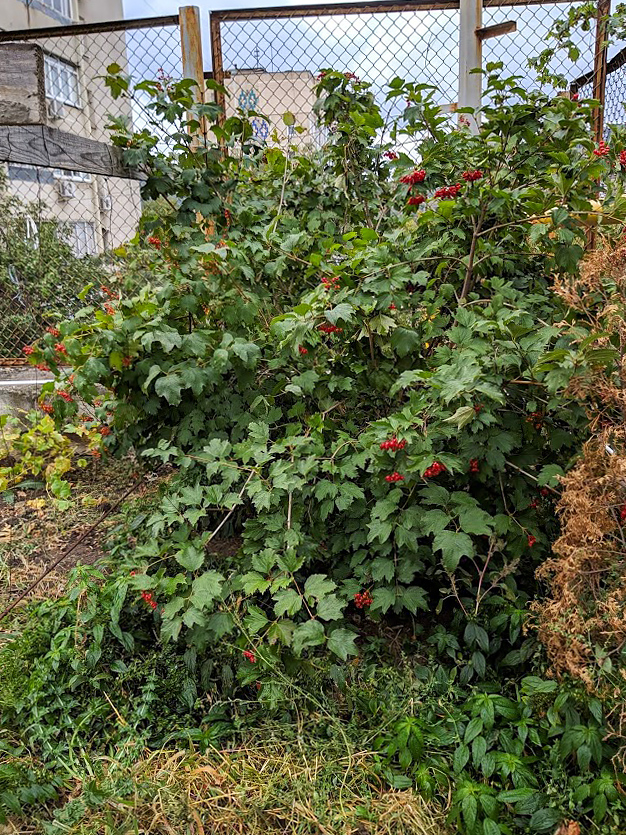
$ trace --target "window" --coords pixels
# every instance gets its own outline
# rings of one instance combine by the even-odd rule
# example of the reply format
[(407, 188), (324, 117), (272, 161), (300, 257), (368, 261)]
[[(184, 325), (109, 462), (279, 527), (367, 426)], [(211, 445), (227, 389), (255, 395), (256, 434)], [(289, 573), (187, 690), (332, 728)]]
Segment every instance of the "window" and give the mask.
[(71, 181), (87, 183), (91, 182), (91, 174), (87, 172), (69, 170), (53, 169), (53, 175), (55, 179), (58, 179), (71, 180)]
[(51, 9), (64, 17), (71, 19), (72, 17), (72, 0), (40, 0), (43, 6)]
[(56, 101), (75, 107), (81, 107), (79, 91), (79, 85), (78, 70), (73, 65), (54, 56), (45, 55), (45, 82), (46, 96)]
[(95, 227), (93, 223), (85, 221), (79, 221), (67, 224), (68, 242), (71, 245), (75, 255), (79, 258), (96, 254), (96, 246)]

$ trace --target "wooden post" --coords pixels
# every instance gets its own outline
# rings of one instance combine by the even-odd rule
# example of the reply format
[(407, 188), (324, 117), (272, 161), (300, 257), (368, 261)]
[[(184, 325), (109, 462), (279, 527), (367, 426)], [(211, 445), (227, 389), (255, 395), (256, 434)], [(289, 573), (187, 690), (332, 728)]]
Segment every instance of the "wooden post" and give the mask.
[[(184, 6), (179, 8), (179, 13), (183, 78), (188, 79), (193, 79), (197, 84), (195, 96), (198, 103), (205, 103), (205, 86), (203, 62), (202, 43), (199, 6)], [(199, 133), (206, 141), (207, 127), (203, 117)], [(188, 114), (188, 118), (193, 118), (192, 114)]]
[(25, 43), (0, 44), (0, 125), (25, 125), (34, 124), (43, 125), (47, 124), (47, 110), (45, 94), (44, 69), (44, 54), (40, 45)]
[(604, 139), (604, 117), (608, 51), (607, 36), (607, 19), (610, 13), (610, 0), (598, 0), (597, 7), (595, 46), (594, 55), (593, 98), (600, 101), (600, 106), (594, 110), (593, 116), (594, 126), (594, 134), (597, 143)]
[[(225, 77), (223, 62), (223, 58), (221, 36), (221, 22), (219, 17), (214, 14), (210, 14), (210, 27), (211, 49), (213, 78), (219, 85), (224, 85)], [(224, 93), (220, 92), (216, 92), (215, 97), (216, 103), (221, 107), (220, 124), (223, 124), (225, 117), (226, 101)]]
[[(482, 69), (482, 40), (477, 33), (482, 30), (482, 12), (483, 0), (460, 0), (459, 47), (459, 83), (458, 108), (471, 107), (476, 111), (481, 107), (482, 77), (480, 73), (470, 73), (474, 68)], [(478, 133), (479, 113), (472, 117), (461, 114), (459, 119), (468, 119), (472, 133)]]

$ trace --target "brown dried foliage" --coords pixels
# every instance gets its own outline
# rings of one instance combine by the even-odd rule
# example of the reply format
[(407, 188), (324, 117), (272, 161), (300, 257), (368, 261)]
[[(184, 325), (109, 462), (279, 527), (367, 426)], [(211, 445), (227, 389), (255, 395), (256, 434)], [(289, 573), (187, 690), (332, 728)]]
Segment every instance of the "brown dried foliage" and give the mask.
[[(537, 575), (548, 583), (550, 598), (536, 606), (540, 638), (547, 650), (556, 675), (568, 674), (583, 681), (589, 689), (608, 694), (616, 684), (615, 677), (605, 675), (626, 641), (626, 242), (612, 243), (604, 241), (601, 248), (587, 256), (580, 275), (570, 281), (556, 282), (555, 289), (573, 314), (561, 327), (575, 339), (584, 356), (570, 382), (568, 393), (586, 406), (592, 434), (577, 465), (562, 480), (562, 496), (557, 509), (562, 524), (561, 535), (553, 547), (554, 556), (539, 568)], [(595, 353), (598, 348), (617, 348), (617, 358), (609, 363)], [(583, 340), (590, 334), (602, 334), (585, 349)]]

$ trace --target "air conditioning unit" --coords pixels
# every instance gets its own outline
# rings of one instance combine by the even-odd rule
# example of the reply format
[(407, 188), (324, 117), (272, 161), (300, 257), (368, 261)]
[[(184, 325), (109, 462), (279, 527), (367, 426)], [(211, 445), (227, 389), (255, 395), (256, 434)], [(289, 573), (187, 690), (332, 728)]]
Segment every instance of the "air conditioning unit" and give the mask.
[(73, 181), (63, 180), (59, 180), (57, 183), (57, 190), (59, 199), (64, 200), (68, 200), (76, 196), (76, 186)]
[(103, 212), (108, 212), (112, 210), (112, 199), (109, 195), (105, 195), (100, 197), (100, 210)]
[(48, 115), (51, 120), (58, 120), (62, 118), (66, 115), (66, 111), (64, 105), (60, 102), (54, 99), (48, 100)]

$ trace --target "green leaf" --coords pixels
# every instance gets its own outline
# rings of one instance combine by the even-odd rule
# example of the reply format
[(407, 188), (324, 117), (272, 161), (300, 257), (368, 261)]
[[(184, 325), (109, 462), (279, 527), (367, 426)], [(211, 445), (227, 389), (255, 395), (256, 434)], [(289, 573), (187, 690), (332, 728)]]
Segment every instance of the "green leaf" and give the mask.
[(175, 555), (176, 561), (183, 567), (190, 571), (195, 571), (203, 565), (204, 561), (204, 551), (190, 543), (186, 543)]
[(214, 570), (210, 570), (195, 578), (192, 585), (192, 592), (190, 599), (192, 604), (201, 610), (213, 603), (213, 601), (221, 595), (222, 585), (225, 579), (221, 574)]
[(562, 819), (562, 814), (559, 810), (551, 808), (543, 808), (536, 811), (531, 817), (529, 823), (529, 829), (534, 832), (551, 832)]
[(331, 324), (336, 325), (338, 321), (348, 322), (351, 320), (355, 312), (354, 308), (351, 304), (345, 303), (340, 303), (330, 310), (325, 311), (325, 317)]
[(305, 648), (321, 645), (325, 640), (325, 635), (323, 625), (318, 621), (312, 619), (298, 625), (295, 630), (293, 635), (292, 646), (296, 655), (300, 655)]
[(553, 680), (544, 680), (536, 676), (528, 676), (522, 679), (522, 692), (527, 695), (544, 694), (554, 693), (558, 687), (557, 682)]
[(158, 378), (155, 384), (155, 392), (160, 396), (165, 398), (170, 405), (178, 405), (181, 401), (181, 392), (183, 385), (181, 378), (178, 374), (168, 374)]
[(483, 732), (483, 720), (479, 717), (474, 717), (467, 725), (464, 736), (464, 740), (465, 744), (468, 744)]
[(296, 120), (294, 114), (288, 111), (283, 114), (282, 119), (283, 123), (287, 126), (293, 126)]
[(274, 596), (274, 611), (277, 617), (281, 617), (286, 614), (293, 615), (297, 613), (302, 607), (303, 603), (301, 595), (294, 588), (290, 588), (278, 592)]
[(483, 835), (502, 835), (502, 831), (499, 825), (493, 820), (489, 818), (485, 818), (483, 821)]
[(493, 531), (493, 519), (488, 513), (477, 507), (467, 507), (459, 511), (459, 524), (461, 528), (465, 533), (477, 535), (490, 535)]
[(554, 464), (542, 467), (537, 478), (537, 482), (538, 486), (545, 486), (547, 485), (555, 487), (559, 484), (559, 479), (558, 477), (564, 474), (562, 467)]
[(328, 639), (328, 648), (336, 655), (343, 660), (346, 660), (349, 655), (357, 655), (357, 650), (355, 644), (355, 634), (347, 629), (334, 629)]
[(316, 614), (320, 618), (327, 621), (340, 619), (343, 615), (343, 608), (345, 607), (346, 603), (334, 594), (330, 594), (325, 596), (319, 601)]
[(454, 572), (463, 556), (473, 556), (474, 552), (473, 544), (471, 539), (467, 534), (459, 532), (444, 530), (435, 536), (433, 542), (433, 551), (442, 551), (442, 562), (446, 571), (450, 573)]
[(261, 609), (254, 605), (248, 605), (247, 613), (244, 619), (244, 627), (252, 634), (256, 634), (268, 624), (269, 620)]
[(336, 587), (336, 583), (323, 574), (314, 574), (309, 576), (305, 584), (304, 593), (307, 600), (315, 599), (320, 600), (326, 595), (334, 591)]

